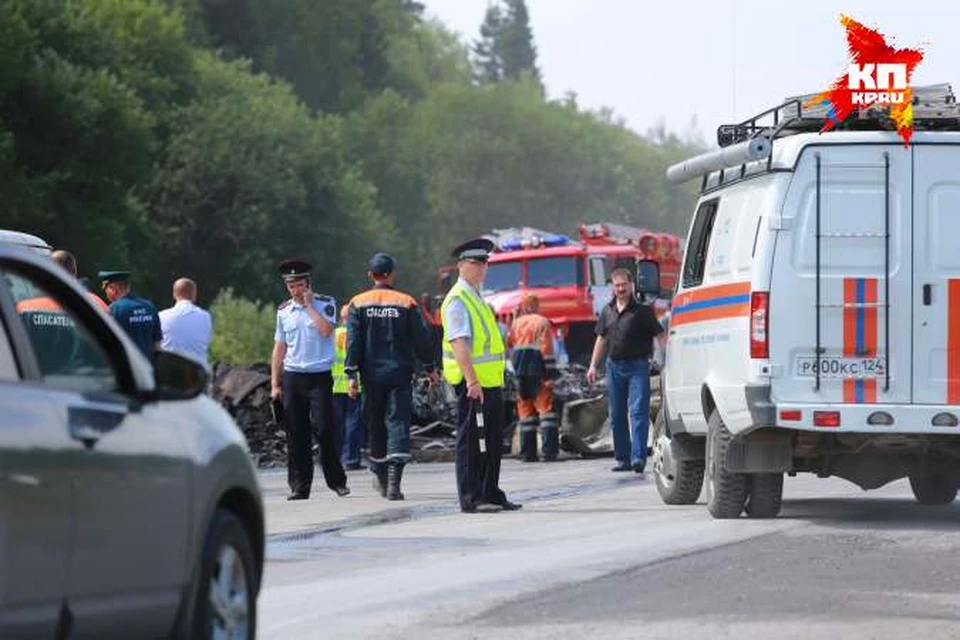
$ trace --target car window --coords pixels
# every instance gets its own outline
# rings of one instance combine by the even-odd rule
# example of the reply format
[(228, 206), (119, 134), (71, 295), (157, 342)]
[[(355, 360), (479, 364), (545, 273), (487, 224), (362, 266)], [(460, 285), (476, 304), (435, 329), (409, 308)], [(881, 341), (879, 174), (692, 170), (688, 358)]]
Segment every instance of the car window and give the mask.
[(0, 381), (15, 381), (19, 379), (17, 363), (16, 363), (7, 333), (6, 327), (0, 321)]
[(39, 284), (23, 274), (6, 271), (2, 274), (12, 291), (29, 292), (29, 298), (19, 294), (15, 297), (17, 317), (22, 324), (36, 358), (43, 383), (48, 386), (82, 392), (115, 391), (118, 387), (116, 374), (105, 352), (86, 326), (76, 317), (69, 307)]
[(14, 278), (4, 273), (4, 279), (13, 297), (15, 302), (28, 299), (42, 296), (40, 290), (29, 280), (22, 278)]

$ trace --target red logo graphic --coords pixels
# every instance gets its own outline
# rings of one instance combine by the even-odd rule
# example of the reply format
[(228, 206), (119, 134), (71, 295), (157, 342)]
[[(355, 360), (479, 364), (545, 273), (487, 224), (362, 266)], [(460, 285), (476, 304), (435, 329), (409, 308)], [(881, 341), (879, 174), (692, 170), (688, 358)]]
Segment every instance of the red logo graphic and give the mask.
[(803, 107), (824, 106), (827, 110), (827, 119), (820, 132), (828, 131), (839, 125), (856, 110), (873, 106), (882, 106), (889, 110), (889, 115), (907, 147), (913, 132), (912, 91), (910, 87), (911, 76), (915, 68), (923, 59), (923, 53), (918, 49), (897, 49), (887, 44), (884, 35), (878, 31), (867, 27), (843, 14), (840, 19), (847, 32), (848, 52), (852, 61), (845, 74), (839, 77), (828, 90), (809, 100)]

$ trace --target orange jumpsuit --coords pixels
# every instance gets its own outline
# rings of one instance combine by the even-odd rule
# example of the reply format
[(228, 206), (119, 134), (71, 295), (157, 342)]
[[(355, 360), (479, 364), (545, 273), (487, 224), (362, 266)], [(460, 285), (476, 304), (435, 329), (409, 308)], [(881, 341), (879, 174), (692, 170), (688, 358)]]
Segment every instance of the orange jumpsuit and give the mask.
[(537, 460), (537, 432), (539, 428), (543, 443), (543, 456), (545, 461), (555, 460), (559, 452), (559, 421), (553, 409), (552, 382), (549, 378), (549, 372), (555, 367), (552, 330), (549, 320), (538, 314), (530, 313), (519, 316), (513, 323), (507, 337), (507, 347), (512, 349), (512, 361), (520, 383), (520, 393), (517, 401), (522, 459), (531, 462)]

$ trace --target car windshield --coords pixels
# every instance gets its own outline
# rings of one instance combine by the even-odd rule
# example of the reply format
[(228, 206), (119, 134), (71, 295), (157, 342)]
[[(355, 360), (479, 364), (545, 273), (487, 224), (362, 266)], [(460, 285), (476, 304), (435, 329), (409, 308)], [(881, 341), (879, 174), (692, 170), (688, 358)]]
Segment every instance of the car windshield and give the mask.
[(510, 262), (502, 262), (490, 264), (488, 268), (483, 286), (483, 292), (488, 293), (512, 290), (516, 289), (520, 286), (522, 278), (522, 261), (512, 261)]
[(582, 284), (582, 269), (579, 268), (580, 260), (574, 256), (562, 256), (529, 260), (527, 270), (527, 287), (551, 287), (576, 286)]

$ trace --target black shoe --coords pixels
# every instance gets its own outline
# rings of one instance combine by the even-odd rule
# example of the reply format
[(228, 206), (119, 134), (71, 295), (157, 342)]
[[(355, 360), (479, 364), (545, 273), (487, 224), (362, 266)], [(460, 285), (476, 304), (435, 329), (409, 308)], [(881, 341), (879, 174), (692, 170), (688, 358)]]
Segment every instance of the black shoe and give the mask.
[(334, 488), (333, 491), (340, 497), (344, 497), (350, 495), (351, 491), (346, 485)]
[(632, 468), (633, 471), (638, 474), (643, 474), (645, 469), (646, 461), (645, 459), (641, 461), (633, 463)]
[(461, 506), (461, 511), (465, 513), (495, 513), (503, 510), (502, 506), (484, 502), (483, 502), (468, 506)]
[(290, 501), (301, 500), (305, 500), (309, 499), (309, 494), (301, 492), (292, 492), (287, 496), (287, 500)]
[(521, 462), (526, 463), (535, 463), (539, 461), (539, 459), (535, 457), (531, 458), (527, 457), (523, 457), (522, 459), (521, 457)]
[(620, 462), (610, 470), (616, 472), (628, 472), (632, 470), (630, 465), (624, 462)]
[(516, 511), (522, 509), (522, 504), (510, 502), (509, 500), (505, 500), (499, 504), (503, 511)]
[(403, 463), (389, 463), (387, 470), (387, 485), (386, 498), (391, 501), (401, 501), (405, 498), (400, 489), (402, 479)]
[(544, 455), (542, 459), (542, 462), (548, 463), (553, 462), (557, 462), (559, 457), (555, 456), (550, 456)]

